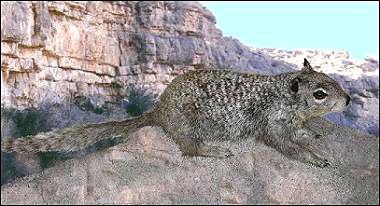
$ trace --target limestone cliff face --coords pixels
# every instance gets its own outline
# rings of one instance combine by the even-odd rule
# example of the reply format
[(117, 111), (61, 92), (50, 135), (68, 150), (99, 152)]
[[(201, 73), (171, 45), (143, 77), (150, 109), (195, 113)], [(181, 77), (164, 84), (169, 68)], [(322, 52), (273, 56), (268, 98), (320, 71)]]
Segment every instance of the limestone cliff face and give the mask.
[(106, 102), (115, 102), (117, 96), (127, 95), (122, 90), (111, 87), (116, 83), (121, 85), (136, 84), (150, 88), (160, 93), (175, 76), (187, 70), (206, 67), (252, 69), (258, 64), (254, 62), (256, 56), (236, 40), (221, 37), (223, 33), (215, 27), (215, 18), (209, 11), (198, 3), (192, 2), (4, 2), (0, 5), (2, 10), (1, 35), (1, 63), (4, 91), (2, 95), (2, 105), (6, 107), (12, 106), (21, 108), (35, 106), (45, 103), (56, 103), (63, 104), (69, 102), (76, 96), (89, 96), (93, 103), (100, 105)]

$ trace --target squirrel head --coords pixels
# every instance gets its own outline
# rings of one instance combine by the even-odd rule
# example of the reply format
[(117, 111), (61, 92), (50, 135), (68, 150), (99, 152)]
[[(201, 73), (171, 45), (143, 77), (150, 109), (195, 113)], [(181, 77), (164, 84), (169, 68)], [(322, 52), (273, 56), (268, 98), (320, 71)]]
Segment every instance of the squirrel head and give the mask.
[(349, 104), (350, 100), (349, 96), (336, 81), (331, 78), (325, 74), (314, 70), (306, 59), (304, 59), (304, 66), (302, 70), (290, 81), (290, 85), (289, 87), (291, 92), (296, 98), (299, 104), (302, 105), (304, 111), (310, 112), (307, 116), (320, 116), (332, 112), (340, 112), (345, 110)]

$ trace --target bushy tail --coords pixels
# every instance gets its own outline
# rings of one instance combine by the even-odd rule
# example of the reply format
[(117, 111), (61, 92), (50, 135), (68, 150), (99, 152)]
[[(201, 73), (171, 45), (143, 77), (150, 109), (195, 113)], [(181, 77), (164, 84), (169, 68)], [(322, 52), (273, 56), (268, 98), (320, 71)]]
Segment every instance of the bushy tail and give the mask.
[(112, 121), (100, 123), (77, 126), (69, 128), (58, 129), (48, 132), (40, 133), (36, 135), (15, 139), (6, 139), (1, 141), (1, 151), (9, 153), (11, 152), (26, 153), (46, 152), (55, 151), (69, 152), (76, 151), (87, 148), (87, 147), (92, 145), (101, 140), (118, 138), (119, 139), (126, 138), (128, 133), (135, 131), (139, 128), (146, 126), (154, 126), (155, 122), (153, 116), (153, 112), (148, 112), (139, 117), (118, 121)]

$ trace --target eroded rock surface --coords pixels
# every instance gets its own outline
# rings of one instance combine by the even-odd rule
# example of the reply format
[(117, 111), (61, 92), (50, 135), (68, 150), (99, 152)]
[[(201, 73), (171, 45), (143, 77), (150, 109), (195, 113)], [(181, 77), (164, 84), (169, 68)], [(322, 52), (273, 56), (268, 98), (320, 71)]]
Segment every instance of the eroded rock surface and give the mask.
[(105, 151), (88, 155), (78, 159), (65, 160), (54, 167), (47, 169), (42, 173), (36, 174), (20, 179), (13, 183), (2, 186), (1, 191), (1, 204), (8, 204), (378, 204), (379, 175), (379, 144), (378, 140), (364, 133), (360, 133), (350, 129), (335, 125), (321, 119), (315, 119), (310, 124), (314, 130), (323, 131), (324, 138), (315, 141), (311, 146), (330, 161), (331, 165), (326, 168), (319, 168), (288, 159), (272, 148), (249, 140), (236, 143), (219, 143), (228, 148), (236, 155), (226, 159), (222, 159), (199, 157), (183, 157), (176, 144), (165, 136), (160, 128), (154, 127), (145, 127), (132, 135), (126, 144), (116, 146)]

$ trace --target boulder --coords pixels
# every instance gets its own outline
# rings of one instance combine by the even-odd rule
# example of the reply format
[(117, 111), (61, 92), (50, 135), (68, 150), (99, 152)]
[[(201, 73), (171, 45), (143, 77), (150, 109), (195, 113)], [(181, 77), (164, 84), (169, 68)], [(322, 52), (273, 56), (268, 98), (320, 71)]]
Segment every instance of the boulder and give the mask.
[(60, 162), (55, 166), (47, 169), (42, 172), (22, 178), (1, 187), (1, 204), (8, 204), (379, 204), (379, 141), (372, 136), (331, 123), (321, 118), (316, 118), (309, 122), (309, 127), (318, 132), (322, 132), (323, 138), (315, 140), (312, 144), (312, 148), (330, 161), (331, 165), (325, 168), (319, 168), (286, 158), (274, 149), (255, 142), (251, 139), (234, 142), (214, 143), (229, 148), (235, 155), (226, 159), (221, 159), (201, 157), (183, 157), (178, 147), (172, 140), (167, 138), (161, 129), (157, 127), (145, 127), (130, 136), (127, 142), (101, 152), (94, 153), (81, 157)]

